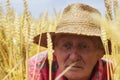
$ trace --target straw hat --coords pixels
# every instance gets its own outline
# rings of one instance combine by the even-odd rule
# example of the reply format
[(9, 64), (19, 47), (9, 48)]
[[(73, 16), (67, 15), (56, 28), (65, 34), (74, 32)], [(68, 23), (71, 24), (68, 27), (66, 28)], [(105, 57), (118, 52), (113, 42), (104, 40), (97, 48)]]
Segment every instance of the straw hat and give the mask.
[[(88, 5), (79, 3), (76, 3), (69, 5), (64, 9), (62, 17), (59, 23), (56, 28), (56, 32), (50, 32), (50, 33), (52, 37), (52, 39), (53, 41), (56, 35), (57, 34), (62, 34), (60, 33), (71, 34), (81, 35), (90, 36), (95, 36), (100, 37), (101, 35), (101, 30), (100, 23), (96, 17), (94, 16), (100, 16), (100, 12), (96, 9)], [(34, 38), (34, 43), (38, 44), (40, 39), (41, 42), (40, 43), (41, 46), (46, 47), (47, 47), (47, 38), (46, 33), (42, 33), (42, 34), (38, 35), (35, 37)], [(39, 36), (41, 35), (41, 37)]]

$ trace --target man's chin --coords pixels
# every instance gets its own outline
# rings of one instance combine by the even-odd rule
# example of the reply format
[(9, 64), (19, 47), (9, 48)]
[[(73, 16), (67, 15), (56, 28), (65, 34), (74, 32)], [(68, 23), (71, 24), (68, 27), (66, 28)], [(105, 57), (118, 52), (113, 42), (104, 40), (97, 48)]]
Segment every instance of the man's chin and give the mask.
[[(83, 68), (78, 69), (74, 68), (72, 68), (64, 74), (65, 77), (72, 80), (80, 80), (86, 78), (87, 78), (87, 74), (84, 70)], [(85, 73), (86, 73), (86, 74), (85, 75)]]
[(64, 76), (68, 79), (75, 80), (77, 80), (81, 78), (81, 77), (80, 73), (78, 73), (69, 71), (67, 72), (66, 72)]

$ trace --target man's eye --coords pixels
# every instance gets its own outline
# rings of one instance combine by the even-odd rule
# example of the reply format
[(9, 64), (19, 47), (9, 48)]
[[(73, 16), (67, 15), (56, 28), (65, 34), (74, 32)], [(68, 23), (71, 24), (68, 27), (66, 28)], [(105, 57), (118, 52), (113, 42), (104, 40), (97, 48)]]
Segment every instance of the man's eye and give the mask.
[(89, 46), (85, 44), (83, 44), (79, 45), (79, 48), (82, 49), (88, 49), (89, 47)]
[(66, 43), (62, 46), (66, 49), (71, 49), (72, 45), (71, 43)]

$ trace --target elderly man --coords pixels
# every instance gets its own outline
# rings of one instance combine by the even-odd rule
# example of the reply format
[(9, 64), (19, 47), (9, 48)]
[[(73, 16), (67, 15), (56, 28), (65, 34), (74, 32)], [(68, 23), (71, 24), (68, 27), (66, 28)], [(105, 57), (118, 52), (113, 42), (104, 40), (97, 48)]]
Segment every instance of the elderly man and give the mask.
[[(57, 24), (56, 32), (50, 32), (51, 38), (52, 36), (53, 50), (54, 50), (53, 55), (52, 74), (52, 80), (53, 80), (67, 68), (73, 63), (75, 63), (68, 71), (61, 76), (59, 80), (107, 80), (108, 77), (106, 76), (110, 73), (107, 73), (107, 68), (106, 64), (107, 62), (105, 60), (101, 59), (105, 53), (105, 50), (102, 43), (101, 36), (101, 28), (99, 20), (94, 16), (100, 16), (100, 14), (98, 10), (88, 5), (83, 4), (79, 3), (75, 3), (70, 5), (69, 5), (65, 8), (61, 19), (58, 25)], [(49, 80), (49, 69), (47, 55), (47, 51), (45, 51), (37, 54), (30, 59), (29, 64), (29, 80), (33, 80), (31, 79), (38, 80)], [(39, 41), (41, 46), (47, 47), (47, 40), (46, 33), (42, 33), (41, 36), (41, 40), (38, 39), (40, 39), (39, 35), (34, 38), (34, 42), (38, 45)], [(41, 69), (41, 66), (44, 61), (44, 65)], [(109, 74), (109, 78), (110, 80), (110, 76)]]

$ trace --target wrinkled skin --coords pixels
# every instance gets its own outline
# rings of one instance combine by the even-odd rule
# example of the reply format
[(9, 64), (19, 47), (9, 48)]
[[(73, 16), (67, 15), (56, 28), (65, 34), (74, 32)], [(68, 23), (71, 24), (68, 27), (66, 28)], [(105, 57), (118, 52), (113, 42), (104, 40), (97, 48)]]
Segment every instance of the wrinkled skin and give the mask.
[(54, 53), (57, 59), (59, 68), (62, 71), (66, 69), (64, 68), (66, 68), (72, 64), (72, 63), (77, 62), (71, 69), (64, 74), (65, 77), (69, 80), (89, 80), (93, 69), (95, 65), (97, 62), (97, 60), (101, 58), (104, 54), (104, 49), (99, 47), (96, 47), (100, 45), (97, 45), (97, 46), (95, 44), (100, 42), (97, 38), (93, 39), (89, 38), (91, 37), (76, 35), (71, 35), (64, 34), (62, 35), (57, 35), (60, 36), (56, 38), (54, 43), (55, 45), (54, 49), (55, 51)]

